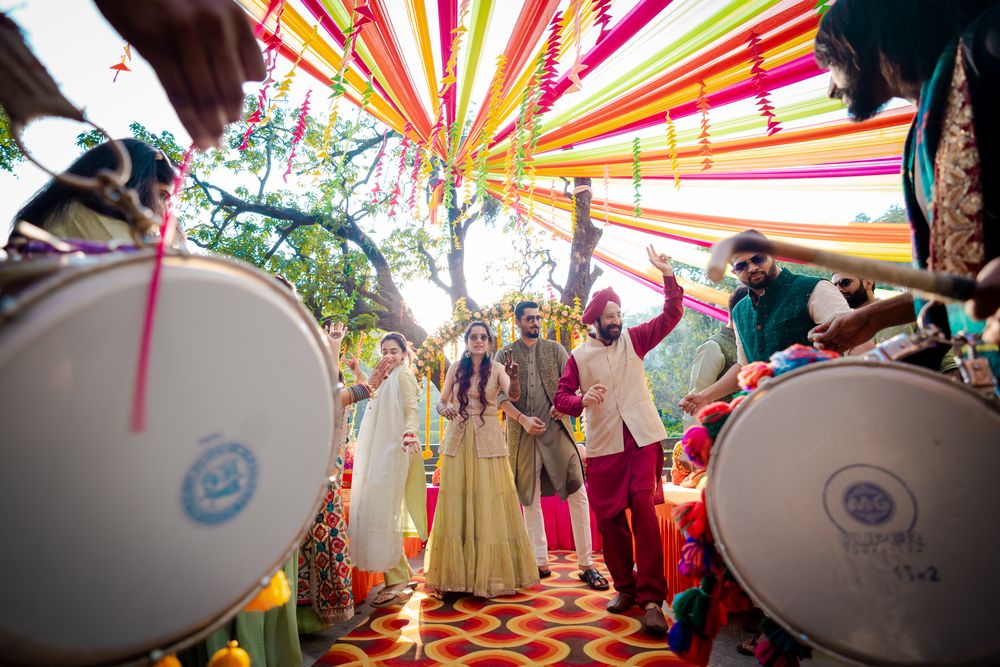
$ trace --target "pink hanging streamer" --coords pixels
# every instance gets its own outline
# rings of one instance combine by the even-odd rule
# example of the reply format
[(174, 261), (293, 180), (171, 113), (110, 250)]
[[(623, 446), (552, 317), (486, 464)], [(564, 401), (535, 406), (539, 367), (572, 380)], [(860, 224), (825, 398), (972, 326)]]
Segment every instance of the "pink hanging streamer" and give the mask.
[(160, 239), (158, 244), (146, 303), (134, 391), (131, 419), (131, 429), (133, 433), (139, 433), (145, 430), (147, 409), (147, 395), (149, 362), (156, 308), (158, 301), (161, 271), (166, 248), (171, 242), (174, 236), (176, 220), (173, 214), (173, 203), (178, 195), (186, 176), (195, 147), (191, 145), (186, 153), (174, 180), (170, 202), (164, 212), (163, 221), (160, 228)]

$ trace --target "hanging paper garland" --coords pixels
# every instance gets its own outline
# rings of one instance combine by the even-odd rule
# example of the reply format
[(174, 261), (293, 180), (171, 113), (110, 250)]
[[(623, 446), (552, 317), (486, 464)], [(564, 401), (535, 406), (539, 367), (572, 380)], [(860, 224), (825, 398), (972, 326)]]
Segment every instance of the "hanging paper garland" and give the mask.
[(246, 150), (248, 146), (250, 137), (256, 127), (264, 117), (267, 106), (268, 96), (268, 89), (273, 82), (273, 75), (282, 43), (281, 33), (282, 29), (281, 21), (285, 6), (284, 0), (282, 0), (275, 13), (276, 19), (275, 27), (271, 35), (265, 42), (264, 56), (265, 60), (265, 77), (258, 91), (256, 107), (247, 120), (247, 127), (239, 147), (240, 151)]
[(699, 143), (701, 147), (698, 154), (703, 157), (702, 164), (702, 172), (706, 171), (712, 167), (712, 153), (710, 139), (710, 129), (708, 113), (710, 106), (706, 93), (706, 86), (703, 80), (699, 82), (699, 91), (696, 106), (701, 115), (701, 133), (699, 136)]
[(306, 121), (310, 106), (310, 98), (312, 90), (310, 89), (306, 94), (303, 102), (298, 112), (297, 122), (292, 134), (292, 140), (286, 169), (283, 176), (283, 180), (287, 183), (288, 177), (292, 173), (293, 163), (297, 146), (302, 139), (306, 128)]
[(126, 63), (126, 60), (130, 62), (132, 58), (130, 45), (127, 42), (123, 47), (123, 52), (120, 58), (120, 62), (110, 66), (110, 69), (115, 71), (113, 79), (113, 83), (116, 83), (118, 76), (123, 72), (127, 72), (132, 71)]
[[(376, 166), (373, 175), (375, 185), (371, 192), (372, 196), (372, 204), (378, 204), (378, 194), (382, 191), (380, 185), (382, 178), (384, 167), (384, 158), (387, 141), (387, 137), (388, 129), (383, 134), (382, 140), (379, 151), (375, 159)], [(398, 184), (402, 180), (397, 178), (395, 182)], [(405, 146), (402, 151), (405, 153)]]
[(766, 73), (762, 66), (764, 61), (759, 51), (760, 38), (755, 31), (751, 31), (748, 44), (754, 86), (756, 91), (757, 104), (762, 116), (767, 122), (767, 133), (769, 137), (782, 129), (773, 112), (774, 108), (767, 97), (771, 94), (767, 88)]
[(600, 42), (604, 37), (606, 33), (610, 28), (611, 21), (610, 8), (612, 0), (595, 0), (593, 10), (595, 13), (594, 25), (601, 25), (601, 30), (596, 41)]
[(485, 120), (478, 141), (475, 155), (476, 167), (476, 196), (481, 199), (486, 196), (487, 164), (487, 157), (490, 144), (499, 126), (500, 120), (499, 116), (502, 100), (502, 89), (506, 71), (507, 59), (503, 53), (496, 58), (496, 68), (490, 86), (486, 103), (486, 109)]
[(292, 66), (280, 82), (274, 88), (276, 94), (272, 97), (269, 111), (264, 117), (261, 123), (266, 123), (269, 119), (270, 109), (275, 108), (275, 103), (286, 98), (290, 90), (291, 84), (297, 72), (300, 63), (307, 49), (318, 34), (318, 24), (314, 24), (312, 31), (303, 43)]
[(642, 212), (641, 205), (641, 197), (640, 186), (641, 182), (640, 161), (640, 139), (636, 136), (633, 141), (633, 155), (632, 176), (634, 191), (634, 217), (639, 218)]
[(678, 168), (679, 164), (677, 146), (677, 137), (675, 125), (668, 110), (665, 115), (668, 151), (674, 183), (675, 189), (680, 189), (680, 177)]

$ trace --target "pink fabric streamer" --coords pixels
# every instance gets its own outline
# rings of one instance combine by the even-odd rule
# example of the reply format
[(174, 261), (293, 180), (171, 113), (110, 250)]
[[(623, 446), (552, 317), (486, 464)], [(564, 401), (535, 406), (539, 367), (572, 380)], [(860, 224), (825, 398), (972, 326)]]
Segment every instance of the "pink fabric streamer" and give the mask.
[[(457, 27), (458, 7), (458, 0), (438, 0), (438, 11), (442, 72), (443, 76), (447, 75), (447, 65), (451, 56), (452, 42), (454, 36), (451, 31)], [(455, 121), (456, 111), (456, 86), (452, 85), (448, 89), (443, 100), (446, 112), (446, 127), (450, 128)]]
[(145, 431), (147, 407), (147, 393), (149, 360), (155, 319), (156, 306), (158, 301), (161, 270), (166, 247), (171, 243), (175, 229), (176, 220), (173, 214), (173, 203), (181, 188), (190, 164), (195, 148), (193, 144), (186, 153), (174, 180), (170, 202), (164, 212), (163, 222), (160, 228), (160, 239), (158, 244), (146, 303), (134, 391), (131, 419), (131, 432), (138, 433)]
[[(580, 59), (584, 68), (580, 74), (584, 78), (645, 26), (674, 0), (640, 0), (610, 31), (602, 30), (600, 40)], [(573, 85), (568, 71), (562, 75), (541, 100), (542, 113), (548, 110)], [(515, 121), (511, 123), (497, 134), (491, 145), (498, 143), (508, 136), (515, 128)]]
[[(768, 81), (773, 89), (781, 88), (825, 73), (816, 64), (812, 53), (768, 71)], [(710, 94), (713, 108), (756, 96), (756, 89), (754, 79), (749, 79)], [(580, 145), (623, 134), (630, 133), (634, 134), (637, 130), (659, 125), (662, 121), (662, 112), (657, 112), (646, 117), (604, 133), (582, 139), (574, 145)], [(675, 120), (698, 113), (696, 100), (670, 109), (671, 117)]]
[[(728, 311), (724, 309), (708, 304), (699, 301), (685, 295), (682, 300), (684, 306), (723, 322), (728, 322)], [(657, 283), (643, 276), (634, 274), (612, 263), (600, 258), (595, 257), (598, 261), (641, 284), (662, 294), (663, 290), (662, 284)]]

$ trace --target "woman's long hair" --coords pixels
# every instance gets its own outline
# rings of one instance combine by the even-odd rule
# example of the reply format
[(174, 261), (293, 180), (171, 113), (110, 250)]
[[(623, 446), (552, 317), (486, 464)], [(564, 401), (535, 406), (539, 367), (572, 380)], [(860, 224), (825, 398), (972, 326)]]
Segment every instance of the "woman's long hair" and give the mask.
[[(117, 209), (104, 204), (97, 192), (78, 190), (53, 179), (34, 195), (17, 213), (12, 223), (23, 220), (44, 228), (52, 215), (75, 200), (98, 213), (124, 221), (124, 215)], [(158, 195), (156, 183), (171, 185), (176, 175), (175, 168), (161, 151), (139, 140), (129, 138), (120, 140), (130, 155), (132, 164), (131, 175), (125, 186), (136, 191), (142, 204), (151, 209), (155, 209)], [(101, 169), (116, 170), (117, 159), (110, 143), (106, 142), (85, 152), (66, 170), (70, 173), (91, 178)]]
[(489, 338), (487, 351), (480, 365), (478, 383), (479, 400), (482, 406), (479, 416), (481, 420), (486, 410), (486, 386), (488, 382), (491, 370), (491, 357), (490, 353), (494, 342), (494, 336), (487, 323), (480, 321), (473, 321), (468, 326), (464, 334), (464, 339), (466, 343), (466, 350), (459, 361), (456, 376), (458, 387), (456, 392), (459, 404), (459, 414), (464, 418), (468, 418), (469, 391), (471, 387), (473, 376), (473, 361), (468, 349), (468, 339), (474, 328), (482, 328)]

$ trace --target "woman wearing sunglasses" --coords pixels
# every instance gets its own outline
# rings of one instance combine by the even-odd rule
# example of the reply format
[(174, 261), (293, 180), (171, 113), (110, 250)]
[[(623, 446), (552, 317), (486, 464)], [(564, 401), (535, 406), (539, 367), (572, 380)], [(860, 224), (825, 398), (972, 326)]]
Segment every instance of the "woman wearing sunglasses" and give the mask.
[[(516, 365), (508, 361), (508, 369), (490, 360), (493, 336), (486, 322), (476, 321), (469, 325), (464, 335), (466, 349), (460, 360), (449, 367), (437, 411), (450, 421), (442, 447), (443, 458), (439, 497), (426, 555), (426, 586), (435, 593), (463, 592), (486, 598), (510, 594), (540, 581), (522, 517), (503, 430), (498, 417), (497, 396), (501, 390), (515, 401), (520, 395)], [(512, 408), (506, 413), (534, 436), (544, 430), (543, 423)]]

